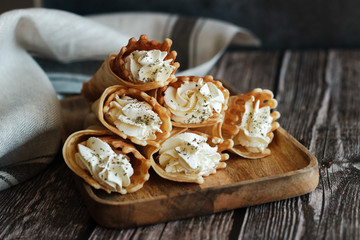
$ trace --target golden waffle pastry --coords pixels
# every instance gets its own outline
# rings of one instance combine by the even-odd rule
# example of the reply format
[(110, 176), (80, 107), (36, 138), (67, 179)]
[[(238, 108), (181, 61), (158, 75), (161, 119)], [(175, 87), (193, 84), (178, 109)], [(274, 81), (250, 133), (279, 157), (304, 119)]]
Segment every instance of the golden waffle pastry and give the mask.
[[(136, 191), (142, 188), (144, 183), (149, 179), (149, 175), (148, 171), (151, 165), (150, 161), (144, 158), (144, 156), (136, 149), (134, 145), (113, 134), (112, 132), (97, 127), (97, 129), (89, 129), (76, 132), (69, 136), (63, 146), (63, 156), (66, 163), (69, 168), (86, 182), (96, 189), (102, 189), (109, 193), (114, 192), (118, 192), (122, 194), (131, 193)], [(134, 170), (133, 174), (130, 178), (131, 184), (123, 188), (120, 192), (110, 187), (95, 180), (88, 170), (81, 167), (76, 160), (76, 155), (79, 151), (78, 148), (78, 144), (83, 144), (91, 137), (96, 137), (109, 144), (114, 151), (118, 154), (120, 153), (126, 155), (130, 159), (130, 163)]]
[[(170, 87), (177, 89), (181, 87), (185, 82), (193, 82), (198, 83), (202, 78), (203, 83), (208, 83), (208, 82), (212, 83), (220, 90), (224, 97), (224, 102), (219, 113), (215, 111), (212, 111), (212, 116), (205, 119), (201, 122), (193, 123), (187, 123), (181, 122), (174, 120), (174, 113), (171, 114), (172, 121), (172, 125), (177, 127), (190, 128), (195, 128), (211, 126), (219, 122), (223, 119), (225, 112), (227, 108), (227, 104), (229, 97), (229, 92), (223, 85), (220, 81), (215, 81), (211, 75), (206, 75), (205, 77), (191, 76), (183, 76), (177, 77), (177, 80), (164, 87), (160, 88), (153, 94), (157, 99), (159, 103), (169, 109), (171, 109), (166, 105), (164, 97), (166, 90)], [(187, 114), (189, 113), (185, 113), (185, 115)]]
[[(264, 157), (270, 155), (271, 153), (270, 149), (267, 147), (262, 151), (259, 149), (249, 148), (240, 144), (236, 139), (245, 135), (244, 130), (240, 127), (245, 110), (245, 104), (248, 102), (252, 102), (253, 108), (259, 99), (259, 108), (268, 106), (272, 111), (277, 105), (277, 101), (273, 97), (273, 93), (269, 90), (265, 90), (257, 88), (246, 94), (242, 94), (235, 96), (231, 96), (229, 100), (228, 106), (222, 126), (222, 135), (224, 139), (234, 139), (234, 146), (231, 148), (229, 150), (243, 157), (252, 159)], [(274, 132), (280, 125), (276, 120), (280, 117), (280, 113), (276, 111), (273, 111), (269, 114), (272, 118), (271, 129), (266, 135), (270, 140), (269, 144), (274, 136)]]
[(217, 147), (217, 153), (219, 153), (221, 158), (219, 163), (213, 170), (213, 172), (202, 175), (195, 173), (173, 172), (167, 172), (163, 166), (159, 162), (159, 152), (160, 148), (157, 148), (153, 146), (148, 146), (143, 149), (144, 156), (151, 161), (151, 165), (155, 172), (160, 176), (165, 179), (178, 182), (191, 182), (201, 184), (204, 182), (204, 177), (208, 176), (211, 174), (215, 174), (217, 169), (222, 169), (226, 167), (225, 161), (229, 159), (229, 155), (226, 153), (222, 153), (223, 151), (232, 147), (234, 141), (230, 140), (223, 141), (219, 138), (213, 137), (201, 132), (191, 130), (182, 128), (174, 128), (169, 139), (173, 138), (180, 134), (185, 133), (193, 133), (207, 138), (206, 142), (212, 147)]
[[(94, 101), (99, 98), (101, 94), (107, 87), (115, 85), (122, 85), (144, 91), (150, 90), (165, 86), (176, 79), (174, 75), (180, 65), (178, 62), (174, 62), (177, 55), (176, 51), (169, 51), (172, 44), (170, 39), (166, 38), (163, 43), (155, 41), (149, 41), (147, 35), (141, 35), (139, 40), (137, 41), (134, 37), (129, 40), (128, 45), (121, 48), (119, 54), (110, 54), (96, 73), (88, 82), (83, 82), (82, 94), (85, 98), (91, 101)], [(142, 50), (148, 51), (153, 50), (167, 51), (168, 53), (164, 60), (172, 59), (170, 64), (174, 67), (174, 69), (166, 81), (156, 81), (144, 83), (136, 83), (129, 80), (130, 72), (125, 69), (125, 59), (135, 50), (143, 51)]]
[[(160, 146), (160, 142), (164, 140), (169, 137), (172, 128), (169, 111), (158, 103), (155, 98), (151, 97), (144, 92), (143, 91), (118, 85), (116, 86), (111, 86), (106, 89), (98, 100), (92, 104), (92, 110), (97, 116), (102, 125), (114, 133), (125, 139), (129, 139), (134, 143), (142, 146), (151, 145), (158, 147)], [(145, 102), (151, 106), (152, 111), (156, 113), (162, 122), (160, 126), (161, 132), (155, 132), (155, 134), (150, 134), (148, 139), (140, 139), (136, 137), (129, 136), (124, 132), (118, 129), (114, 123), (109, 115), (109, 111), (111, 110), (110, 103), (115, 100), (116, 96), (120, 97), (125, 96), (130, 97), (137, 100), (141, 102)]]

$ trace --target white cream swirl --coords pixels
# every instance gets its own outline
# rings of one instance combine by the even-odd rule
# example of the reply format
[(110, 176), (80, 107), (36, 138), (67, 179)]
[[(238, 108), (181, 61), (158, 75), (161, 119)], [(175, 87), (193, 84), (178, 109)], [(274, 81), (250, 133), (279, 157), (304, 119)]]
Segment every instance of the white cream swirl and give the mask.
[(133, 175), (134, 171), (126, 155), (120, 154), (116, 154), (112, 149), (109, 144), (95, 137), (90, 137), (86, 142), (86, 146), (78, 143), (78, 148), (79, 152), (75, 154), (77, 162), (83, 169), (87, 169), (88, 171), (97, 182), (110, 188), (114, 191), (122, 193), (126, 193), (123, 187), (129, 186), (131, 182), (129, 178)]
[(216, 173), (216, 169), (221, 159), (221, 155), (217, 151), (217, 147), (212, 147), (206, 143), (207, 138), (193, 133), (186, 132), (175, 136), (166, 140), (162, 145), (159, 151), (159, 162), (166, 172), (173, 173), (197, 174), (199, 176), (206, 176), (212, 173)]
[(118, 129), (124, 133), (129, 136), (135, 137), (141, 140), (146, 140), (153, 136), (157, 132), (163, 132), (160, 128), (162, 122), (157, 113), (154, 112), (149, 104), (145, 102), (142, 102), (127, 96), (123, 96), (120, 98), (117, 94), (115, 99), (110, 102), (110, 107), (108, 113), (107, 113), (110, 119), (115, 125)]
[(199, 79), (199, 82), (193, 82), (185, 81), (179, 88), (175, 88), (171, 86), (168, 87), (165, 92), (164, 99), (165, 103), (171, 112), (172, 114), (172, 119), (177, 122), (186, 123), (200, 123), (205, 121), (212, 116), (214, 112), (220, 113), (222, 109), (225, 102), (224, 94), (221, 91), (216, 85), (210, 82), (203, 82), (203, 79)]
[(240, 127), (240, 131), (238, 135), (234, 139), (234, 145), (239, 144), (246, 147), (249, 151), (254, 152), (263, 152), (266, 147), (267, 147), (271, 140), (267, 135), (271, 130), (271, 124), (273, 119), (270, 115), (270, 106), (265, 106), (259, 109), (260, 100), (256, 101), (255, 106), (254, 105), (255, 97), (251, 97), (253, 98), (245, 103), (245, 111), (243, 115)]
[(135, 83), (144, 83), (156, 81), (161, 82), (165, 81), (169, 78), (175, 67), (171, 65), (172, 59), (166, 60), (163, 59), (167, 56), (167, 52), (158, 50), (142, 51), (134, 50), (125, 60), (125, 69), (131, 73), (129, 77), (130, 80)]

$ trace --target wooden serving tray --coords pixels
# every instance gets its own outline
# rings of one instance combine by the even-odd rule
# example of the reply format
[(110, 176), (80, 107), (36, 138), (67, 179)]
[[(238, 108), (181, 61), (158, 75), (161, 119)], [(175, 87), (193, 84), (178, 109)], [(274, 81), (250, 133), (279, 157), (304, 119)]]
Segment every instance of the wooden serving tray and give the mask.
[(317, 159), (301, 144), (283, 129), (279, 128), (275, 133), (275, 137), (270, 146), (272, 154), (265, 158), (254, 160), (244, 159), (233, 154), (227, 162), (228, 166), (224, 169), (219, 170), (216, 174), (205, 178), (205, 182), (201, 185), (190, 183), (182, 183), (174, 182), (160, 178), (155, 172), (150, 171), (150, 180), (137, 192), (125, 195), (115, 194), (108, 194), (104, 191), (94, 189), (84, 182), (79, 177), (75, 176), (77, 184), (91, 214), (97, 223), (107, 227), (124, 228), (156, 223), (202, 215), (270, 202), (289, 198), (305, 194), (313, 190), (318, 184), (319, 176)]

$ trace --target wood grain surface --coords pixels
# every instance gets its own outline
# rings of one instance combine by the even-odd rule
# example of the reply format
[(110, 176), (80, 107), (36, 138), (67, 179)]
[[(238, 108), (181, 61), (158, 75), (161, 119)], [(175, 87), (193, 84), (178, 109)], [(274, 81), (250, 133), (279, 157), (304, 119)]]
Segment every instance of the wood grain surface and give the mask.
[(261, 51), (227, 52), (211, 72), (215, 78), (228, 80), (243, 93), (255, 87), (267, 88), (273, 90), (279, 102), (278, 110), (282, 115), (279, 121), (282, 127), (297, 139), (315, 155), (319, 162), (320, 181), (318, 187), (310, 194), (285, 200), (198, 217), (147, 226), (120, 230), (101, 227), (92, 220), (79, 193), (76, 188), (71, 174), (60, 157), (44, 172), (27, 182), (4, 191), (0, 192), (0, 239), (174, 239), (360, 239), (359, 207), (360, 203), (360, 75), (360, 50), (320, 50), (316, 51), (299, 51), (271, 52)]

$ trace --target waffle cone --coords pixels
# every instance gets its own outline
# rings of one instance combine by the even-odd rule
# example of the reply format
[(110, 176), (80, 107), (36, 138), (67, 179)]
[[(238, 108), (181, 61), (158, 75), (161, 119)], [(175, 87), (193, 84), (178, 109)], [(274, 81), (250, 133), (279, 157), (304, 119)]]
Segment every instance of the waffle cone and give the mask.
[[(157, 152), (161, 149), (153, 146), (148, 146), (143, 149), (143, 153), (146, 158), (150, 159), (151, 165), (155, 172), (161, 177), (168, 180), (179, 182), (185, 182), (203, 184), (205, 175), (202, 176), (194, 173), (187, 174), (183, 173), (172, 173), (166, 172), (164, 168), (159, 164), (158, 159)], [(229, 155), (221, 152), (230, 147), (232, 142), (230, 141), (219, 143), (219, 139), (217, 139), (206, 134), (200, 132), (182, 128), (174, 128), (171, 134), (170, 138), (182, 133), (189, 132), (198, 134), (202, 136), (206, 136), (208, 139), (207, 143), (212, 146), (218, 146), (218, 151), (221, 155), (221, 161), (218, 165), (216, 169), (222, 169), (226, 167), (226, 163), (222, 161), (229, 160)]]
[[(169, 51), (172, 44), (170, 39), (166, 38), (163, 43), (155, 41), (149, 41), (147, 35), (141, 35), (138, 41), (134, 38), (130, 39), (127, 46), (122, 47), (118, 54), (110, 54), (99, 69), (91, 79), (83, 84), (82, 93), (83, 96), (90, 101), (94, 101), (99, 98), (103, 91), (108, 87), (115, 85), (122, 85), (130, 88), (134, 88), (143, 91), (147, 91), (165, 86), (176, 79), (174, 75), (180, 64), (174, 61), (177, 55), (176, 51)], [(128, 55), (135, 50), (143, 50), (147, 51), (154, 50), (166, 51), (168, 53), (164, 60), (172, 59), (171, 64), (175, 68), (166, 81), (156, 81), (145, 83), (138, 81), (133, 82), (129, 79), (130, 73), (129, 71), (125, 69), (125, 60)]]
[[(221, 128), (222, 136), (226, 139), (234, 139), (238, 135), (244, 134), (243, 130), (240, 127), (243, 115), (245, 111), (245, 103), (249, 101), (253, 98), (255, 98), (254, 104), (258, 100), (260, 100), (260, 108), (265, 106), (269, 106), (271, 110), (272, 110), (277, 106), (277, 101), (273, 97), (273, 93), (269, 90), (265, 90), (257, 88), (248, 93), (229, 97), (228, 109), (225, 114), (225, 117)], [(264, 157), (270, 155), (271, 153), (270, 149), (267, 146), (264, 151), (260, 152), (255, 152), (251, 151), (244, 146), (242, 146), (235, 141), (233, 147), (228, 150), (236, 154), (245, 158), (255, 159)], [(271, 131), (266, 134), (270, 139), (270, 143), (274, 136), (274, 132), (280, 125), (276, 120), (280, 117), (280, 113), (276, 111), (272, 111), (270, 117), (271, 116), (273, 120), (271, 124)]]
[(82, 88), (81, 93), (86, 99), (90, 101), (94, 101), (100, 97), (102, 93), (107, 87), (115, 85), (124, 85), (125, 80), (124, 80), (120, 78), (112, 71), (110, 66), (111, 66), (112, 61), (116, 58), (116, 54), (110, 54), (105, 60), (102, 64), (101, 66), (94, 75), (88, 82), (84, 82)]
[(172, 125), (177, 127), (188, 128), (195, 128), (211, 126), (221, 121), (225, 115), (225, 111), (227, 108), (227, 104), (229, 97), (229, 92), (223, 85), (220, 81), (215, 81), (211, 75), (206, 75), (205, 77), (191, 76), (183, 76), (177, 77), (175, 82), (171, 83), (168, 85), (158, 89), (156, 93), (152, 93), (157, 99), (160, 104), (167, 107), (165, 103), (164, 96), (166, 89), (171, 86), (175, 88), (179, 88), (183, 83), (187, 81), (192, 82), (198, 82), (202, 78), (204, 83), (209, 82), (213, 83), (224, 95), (225, 101), (222, 107), (222, 112), (218, 113), (214, 111), (212, 116), (200, 123), (186, 123), (178, 122), (173, 119), (173, 113), (172, 116)]
[(111, 132), (102, 128), (99, 126), (95, 126), (94, 129), (89, 129), (76, 132), (69, 136), (65, 142), (63, 148), (63, 157), (68, 167), (77, 175), (90, 185), (96, 189), (102, 189), (109, 193), (117, 191), (108, 186), (96, 181), (87, 170), (80, 167), (76, 160), (75, 155), (78, 151), (78, 144), (83, 144), (89, 137), (97, 137), (111, 146), (115, 152), (127, 155), (134, 170), (134, 174), (130, 177), (131, 183), (130, 185), (122, 188), (121, 194), (124, 194), (134, 192), (142, 188), (144, 183), (149, 179), (149, 175), (148, 171), (150, 167), (150, 161), (144, 158), (144, 156), (136, 149), (134, 145), (122, 139)]
[[(155, 98), (151, 97), (144, 92), (136, 89), (131, 88), (127, 88), (123, 86), (118, 85), (116, 86), (112, 86), (107, 88), (98, 100), (92, 104), (92, 110), (97, 116), (102, 125), (111, 131), (124, 139), (129, 139), (134, 143), (142, 146), (151, 145), (159, 147), (161, 142), (169, 137), (172, 127), (170, 119), (170, 114), (168, 110), (163, 107), (157, 102)], [(162, 122), (160, 128), (163, 132), (156, 132), (155, 135), (150, 135), (149, 139), (145, 140), (139, 139), (135, 137), (129, 136), (124, 132), (119, 130), (111, 120), (108, 116), (110, 102), (114, 99), (117, 94), (120, 97), (125, 95), (149, 104), (154, 112), (157, 113)]]

